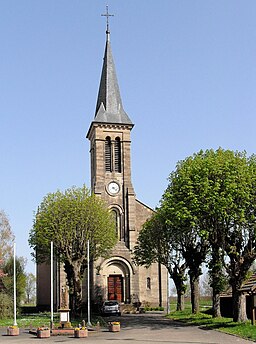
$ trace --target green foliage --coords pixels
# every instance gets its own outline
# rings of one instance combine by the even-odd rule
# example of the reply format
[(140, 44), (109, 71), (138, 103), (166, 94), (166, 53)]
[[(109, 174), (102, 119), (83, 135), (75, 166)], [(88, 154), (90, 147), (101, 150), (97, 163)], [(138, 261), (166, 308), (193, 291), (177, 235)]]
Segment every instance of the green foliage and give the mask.
[(103, 200), (93, 194), (84, 186), (82, 188), (74, 187), (68, 189), (63, 192), (59, 191), (46, 195), (41, 203), (35, 216), (32, 230), (30, 232), (29, 242), (35, 253), (34, 256), (38, 262), (50, 261), (50, 242), (53, 241), (55, 254), (59, 261), (64, 263), (64, 267), (67, 274), (68, 283), (70, 288), (71, 304), (72, 309), (78, 311), (81, 305), (81, 281), (87, 262), (87, 242), (90, 241), (90, 260), (95, 260), (99, 257), (107, 256), (117, 241), (114, 220), (112, 215)]
[[(19, 306), (25, 292), (26, 281), (25, 270), (25, 259), (22, 257), (16, 257), (16, 291), (17, 305)], [(14, 271), (13, 267), (14, 263), (13, 257), (9, 259), (8, 260), (3, 267), (3, 272), (4, 270), (5, 275), (2, 279), (6, 292), (12, 300), (14, 292), (14, 290), (13, 285), (14, 287), (13, 281)]]
[[(256, 257), (256, 187), (256, 163), (255, 156), (247, 157), (245, 152), (236, 152), (220, 149), (216, 151), (212, 150), (202, 151), (178, 163), (176, 170), (169, 176), (169, 185), (163, 196), (161, 207), (163, 213), (165, 213), (166, 223), (175, 230), (179, 231), (183, 249), (183, 254), (189, 267), (190, 278), (194, 273), (195, 278), (201, 272), (196, 269), (206, 258), (207, 254), (211, 255), (210, 264), (211, 284), (215, 294), (223, 290), (225, 283), (225, 274), (223, 274), (224, 258), (226, 254), (229, 258), (227, 269), (233, 289), (233, 295), (237, 293), (253, 261)], [(234, 305), (236, 315), (235, 319), (238, 315), (238, 300)]]
[(34, 274), (32, 273), (27, 273), (26, 276), (25, 294), (25, 303), (28, 304), (35, 304), (36, 294), (36, 278)]
[(164, 253), (169, 251), (169, 240), (166, 239), (167, 232), (159, 229), (162, 227), (161, 219), (160, 221), (158, 214), (155, 213), (149, 220), (147, 220), (142, 229), (139, 233), (137, 244), (134, 249), (134, 260), (137, 265), (144, 265), (148, 267), (153, 263), (158, 261), (164, 264), (167, 258)]
[(6, 293), (2, 291), (1, 293), (0, 291), (0, 319), (9, 318), (13, 315), (13, 302), (11, 296)]
[(157, 306), (159, 307), (144, 307), (144, 310), (147, 311), (164, 311), (164, 307)]
[(134, 260), (136, 264), (148, 267), (154, 262), (158, 262), (164, 265), (167, 269), (171, 278), (173, 279), (179, 298), (177, 302), (177, 309), (182, 308), (182, 298), (185, 293), (186, 289), (185, 283), (186, 279), (185, 273), (186, 269), (186, 264), (181, 254), (175, 232), (168, 226), (164, 222), (164, 218), (161, 213), (161, 209), (158, 209), (148, 221), (144, 225), (139, 234), (136, 245), (134, 249)]
[(106, 255), (116, 242), (116, 237), (114, 221), (112, 216), (108, 210), (106, 204), (98, 197), (90, 193), (84, 185), (82, 188), (73, 187), (62, 192), (49, 193), (43, 200), (39, 207), (34, 220), (33, 228), (30, 232), (29, 243), (36, 253), (34, 257), (39, 261), (49, 260), (50, 254), (50, 241), (54, 242), (55, 253), (62, 262), (81, 260), (84, 262), (86, 255), (87, 241), (90, 240), (90, 249), (91, 257), (96, 259), (100, 256)]

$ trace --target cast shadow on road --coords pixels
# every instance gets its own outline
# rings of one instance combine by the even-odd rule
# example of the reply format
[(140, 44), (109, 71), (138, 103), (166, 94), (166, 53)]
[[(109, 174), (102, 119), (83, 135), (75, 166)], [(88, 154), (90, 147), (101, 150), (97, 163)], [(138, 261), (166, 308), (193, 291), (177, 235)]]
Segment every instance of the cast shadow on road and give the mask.
[(138, 329), (149, 328), (152, 330), (157, 330), (169, 328), (176, 329), (178, 329), (182, 327), (186, 327), (187, 325), (180, 322), (174, 321), (170, 319), (168, 319), (162, 314), (125, 314), (120, 317), (116, 318), (117, 317), (110, 317), (106, 320), (109, 321), (120, 321), (121, 325), (121, 327), (127, 330), (129, 330), (129, 328), (134, 329)]

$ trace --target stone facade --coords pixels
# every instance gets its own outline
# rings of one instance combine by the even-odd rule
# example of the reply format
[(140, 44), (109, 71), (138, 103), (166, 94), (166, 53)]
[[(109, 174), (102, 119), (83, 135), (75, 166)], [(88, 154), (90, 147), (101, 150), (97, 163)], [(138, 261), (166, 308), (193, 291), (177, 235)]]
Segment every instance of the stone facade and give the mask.
[[(111, 257), (107, 260), (99, 259), (95, 262), (93, 272), (93, 278), (95, 286), (93, 294), (95, 302), (110, 299), (116, 299), (125, 303), (148, 302), (152, 305), (158, 306), (166, 301), (166, 287), (167, 283), (166, 276), (166, 271), (162, 273), (161, 284), (159, 280), (159, 268), (157, 264), (153, 264), (150, 268), (139, 267), (135, 266), (132, 260), (133, 250), (136, 243), (139, 232), (145, 222), (152, 214), (153, 210), (136, 199), (134, 190), (131, 179), (131, 151), (130, 147), (131, 143), (130, 134), (132, 126), (128, 125), (117, 125), (92, 123), (87, 136), (91, 143), (91, 187), (94, 193), (105, 200), (111, 210), (115, 210), (118, 214), (117, 232), (119, 237), (119, 242), (113, 250)], [(110, 171), (106, 173), (105, 162), (105, 143), (106, 137), (110, 137), (112, 145), (114, 145), (115, 139), (119, 136), (121, 145), (121, 164), (122, 168), (121, 172)], [(115, 195), (109, 191), (109, 186), (113, 181), (119, 185), (119, 190)], [(159, 294), (159, 285), (162, 291)], [(112, 282), (117, 285), (111, 286)], [(162, 266), (161, 270), (166, 270)]]

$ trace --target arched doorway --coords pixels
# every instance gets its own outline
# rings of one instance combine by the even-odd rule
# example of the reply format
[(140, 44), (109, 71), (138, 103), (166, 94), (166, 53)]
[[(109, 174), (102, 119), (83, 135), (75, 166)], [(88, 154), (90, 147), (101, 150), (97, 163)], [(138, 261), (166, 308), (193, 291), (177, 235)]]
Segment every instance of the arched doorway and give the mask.
[(130, 303), (130, 291), (131, 277), (133, 274), (133, 270), (131, 264), (123, 258), (119, 257), (120, 258), (113, 258), (105, 261), (102, 267), (102, 273), (104, 280), (105, 288), (105, 299), (112, 300), (118, 300), (119, 302)]

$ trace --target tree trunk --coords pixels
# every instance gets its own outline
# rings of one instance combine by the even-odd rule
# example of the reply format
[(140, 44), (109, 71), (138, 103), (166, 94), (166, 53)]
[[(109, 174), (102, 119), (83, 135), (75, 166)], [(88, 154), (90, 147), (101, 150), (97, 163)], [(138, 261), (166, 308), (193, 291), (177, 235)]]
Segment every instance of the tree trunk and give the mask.
[(184, 282), (186, 280), (185, 275), (186, 268), (184, 264), (182, 266), (176, 267), (174, 268), (170, 274), (174, 282), (176, 288), (177, 294), (177, 303), (176, 310), (179, 311), (183, 311), (184, 309), (184, 295), (186, 290), (186, 286)]
[(184, 293), (179, 291), (177, 291), (177, 303), (176, 310), (179, 311), (183, 311), (184, 309)]
[(76, 270), (75, 272), (74, 270), (74, 278), (73, 282), (74, 290), (74, 299), (73, 310), (75, 315), (79, 315), (80, 313), (81, 306), (82, 302), (82, 295), (81, 280), (79, 275)]
[(214, 319), (216, 317), (221, 317), (220, 304), (220, 294), (218, 293), (214, 290), (213, 291), (213, 315)]
[(81, 308), (82, 300), (82, 296), (81, 277), (81, 263), (76, 261), (72, 262), (71, 263), (66, 261), (64, 266), (65, 268), (65, 272), (67, 273), (67, 277), (68, 283), (70, 290), (70, 303), (69, 301), (72, 316), (75, 317), (78, 315)]
[(243, 322), (247, 321), (246, 306), (246, 299), (245, 295), (238, 291), (236, 287), (235, 290), (232, 285), (233, 308), (233, 321), (236, 322)]
[(191, 299), (192, 313), (196, 314), (199, 313), (199, 276), (197, 276), (197, 277), (192, 274), (190, 274), (190, 278), (191, 294)]
[(225, 282), (225, 278), (223, 272), (223, 251), (220, 249), (219, 244), (217, 239), (213, 241), (212, 246), (212, 255), (211, 259), (209, 263), (209, 272), (211, 279), (211, 285), (213, 292), (212, 303), (213, 301), (213, 317), (219, 317), (221, 316), (220, 307), (220, 293), (224, 290)]

